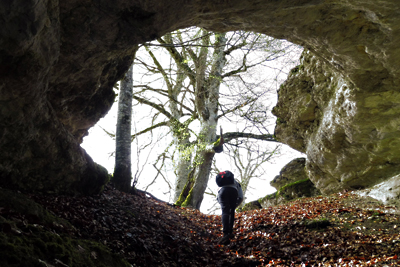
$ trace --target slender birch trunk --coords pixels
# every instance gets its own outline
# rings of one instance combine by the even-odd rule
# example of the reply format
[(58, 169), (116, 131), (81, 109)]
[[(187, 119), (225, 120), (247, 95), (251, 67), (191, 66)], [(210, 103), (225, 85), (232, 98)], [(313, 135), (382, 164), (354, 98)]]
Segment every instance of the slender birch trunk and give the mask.
[(117, 189), (124, 192), (129, 192), (131, 188), (132, 173), (131, 166), (131, 132), (132, 110), (132, 98), (133, 90), (132, 71), (133, 65), (132, 65), (121, 82), (118, 106), (118, 112), (116, 132), (116, 142), (115, 165), (114, 174), (112, 180), (112, 182)]

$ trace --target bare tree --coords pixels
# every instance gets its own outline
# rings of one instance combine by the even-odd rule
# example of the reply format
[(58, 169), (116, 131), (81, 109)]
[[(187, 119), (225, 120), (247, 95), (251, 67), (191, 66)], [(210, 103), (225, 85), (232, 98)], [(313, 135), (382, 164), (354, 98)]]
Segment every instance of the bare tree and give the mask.
[[(129, 69), (121, 83), (118, 105), (118, 112), (116, 132), (116, 141), (115, 164), (114, 173), (112, 178), (112, 182), (117, 189), (124, 192), (129, 192), (131, 188), (132, 173), (131, 166), (131, 136), (132, 114), (132, 101), (133, 85), (132, 72), (133, 64)], [(137, 46), (135, 48), (133, 58), (137, 50)]]
[(254, 178), (259, 178), (263, 176), (268, 171), (263, 168), (264, 163), (268, 162), (275, 156), (279, 153), (280, 144), (278, 144), (271, 150), (266, 149), (266, 147), (262, 145), (258, 142), (253, 142), (249, 141), (243, 142), (241, 147), (240, 141), (236, 139), (236, 144), (232, 146), (230, 158), (231, 158), (234, 164), (236, 172), (236, 176), (240, 182), (243, 191), (244, 199), (241, 205), (242, 208), (246, 202), (245, 199), (246, 193), (248, 192), (250, 180)]
[[(255, 179), (264, 179), (263, 177), (268, 173), (268, 169), (265, 169), (265, 163), (270, 162), (280, 154), (280, 150), (281, 144), (278, 143), (273, 146), (265, 144), (256, 140), (245, 138), (241, 138), (237, 139), (234, 139), (232, 143), (228, 144), (227, 148), (224, 152), (228, 157), (232, 163), (229, 170), (233, 172), (236, 180), (240, 183), (243, 191), (244, 200), (239, 207), (243, 207), (246, 203), (246, 195), (250, 192), (256, 189), (249, 186), (250, 182)], [(215, 188), (209, 186), (205, 194), (212, 196), (212, 205), (206, 211), (213, 214), (220, 208), (216, 199), (217, 195)], [(213, 162), (212, 173), (215, 175), (222, 171), (217, 166), (215, 161)]]
[[(216, 152), (216, 147), (222, 147), (221, 141), (223, 136), (225, 142), (244, 137), (276, 142), (273, 135), (268, 132), (264, 126), (265, 115), (262, 111), (265, 107), (259, 102), (266, 89), (255, 90), (263, 83), (253, 84), (241, 76), (252, 68), (263, 64), (269, 60), (274, 60), (284, 53), (284, 49), (275, 46), (267, 54), (266, 40), (272, 40), (272, 38), (256, 34), (243, 32), (231, 33), (212, 33), (202, 29), (189, 29), (168, 34), (161, 38), (157, 39), (157, 43), (147, 44), (144, 49), (148, 58), (138, 57), (135, 64), (143, 69), (142, 81), (133, 87), (138, 88), (133, 95), (133, 99), (152, 108), (154, 113), (152, 124), (147, 128), (134, 134), (133, 137), (150, 132), (161, 127), (167, 127), (173, 136), (177, 155), (173, 156), (176, 167), (176, 178), (174, 199), (178, 205), (188, 206), (199, 209), (206, 189), (213, 159)], [(222, 117), (232, 121), (232, 116), (236, 116), (241, 120), (247, 119), (250, 125), (257, 125), (257, 132), (246, 132), (250, 127), (246, 126), (243, 130), (217, 135), (217, 128), (218, 122)], [(235, 86), (228, 87), (226, 80), (230, 80), (237, 85), (241, 84), (238, 94), (221, 94), (220, 87), (224, 84), (232, 93)], [(166, 51), (169, 56), (169, 60), (155, 55), (160, 50)], [(262, 54), (253, 58), (251, 54), (256, 50)]]

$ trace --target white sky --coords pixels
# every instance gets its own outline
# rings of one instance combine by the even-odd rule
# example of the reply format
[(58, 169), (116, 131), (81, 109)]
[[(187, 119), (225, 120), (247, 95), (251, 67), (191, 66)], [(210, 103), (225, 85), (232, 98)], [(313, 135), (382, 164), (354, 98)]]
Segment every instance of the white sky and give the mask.
[[(89, 131), (89, 135), (85, 137), (82, 146), (93, 159), (93, 160), (107, 169), (109, 173), (113, 173), (115, 160), (113, 153), (115, 149), (115, 141), (103, 131), (102, 127), (109, 132), (115, 133), (117, 117), (117, 103), (115, 103), (109, 113), (94, 126)], [(292, 149), (285, 145), (282, 145), (281, 154), (263, 165), (267, 172), (259, 179), (251, 179), (248, 191), (246, 194), (246, 201), (247, 203), (277, 191), (268, 184), (279, 173), (282, 168), (294, 158), (306, 156)], [(152, 181), (156, 175), (156, 170), (152, 165), (158, 156), (170, 141), (165, 136), (162, 140), (151, 152), (148, 148), (145, 153), (137, 154), (138, 145), (143, 145), (149, 141), (140, 137), (132, 143), (132, 173), (140, 171), (140, 177), (136, 186), (140, 189), (144, 190)], [(172, 202), (172, 193), (168, 186), (173, 186), (175, 178), (172, 170), (172, 166), (169, 166), (170, 171), (166, 172), (165, 177), (169, 182), (170, 185), (164, 181), (162, 177), (157, 177), (157, 181), (146, 190), (164, 201)], [(150, 112), (144, 106), (136, 106), (133, 110), (133, 119), (135, 126), (139, 129), (146, 127), (142, 118)], [(225, 154), (221, 153), (215, 155), (216, 163), (219, 170), (234, 170), (233, 164)], [(208, 209), (215, 204), (215, 197), (205, 194), (203, 202), (200, 211), (204, 213), (209, 213)], [(268, 88), (271, 92), (269, 99), (269, 108), (275, 106), (277, 98), (276, 91), (280, 84), (275, 84), (273, 88)], [(238, 126), (221, 121), (219, 123), (222, 127), (224, 132), (235, 131)], [(209, 182), (209, 188), (216, 193), (218, 188), (215, 182), (215, 177), (211, 176)], [(271, 120), (270, 134), (273, 132), (275, 117), (269, 113)], [(271, 151), (275, 147), (276, 143), (269, 142)], [(264, 69), (259, 71), (264, 75), (268, 75)], [(287, 77), (281, 74), (279, 80), (283, 80)], [(264, 87), (267, 85), (261, 81), (260, 85)], [(291, 56), (298, 58), (298, 53)], [(257, 83), (257, 77), (255, 77), (255, 83)], [(272, 76), (277, 75), (272, 72)], [(135, 75), (138, 76), (138, 70)]]

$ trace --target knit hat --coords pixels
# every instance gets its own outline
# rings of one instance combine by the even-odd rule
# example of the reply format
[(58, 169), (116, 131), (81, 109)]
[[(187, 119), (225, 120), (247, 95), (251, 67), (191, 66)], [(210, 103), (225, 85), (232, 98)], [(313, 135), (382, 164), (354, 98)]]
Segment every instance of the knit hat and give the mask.
[(234, 184), (234, 174), (231, 172), (227, 170), (228, 171), (220, 172), (216, 177), (216, 182), (219, 187), (226, 185)]

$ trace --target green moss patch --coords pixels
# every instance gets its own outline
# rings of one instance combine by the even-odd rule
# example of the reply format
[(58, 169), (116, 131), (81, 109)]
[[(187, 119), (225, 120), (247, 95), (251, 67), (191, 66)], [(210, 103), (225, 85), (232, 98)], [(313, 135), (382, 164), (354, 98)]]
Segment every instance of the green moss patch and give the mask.
[(277, 192), (275, 192), (273, 193), (265, 196), (265, 197), (258, 199), (258, 201), (261, 205), (265, 200), (269, 200), (274, 199), (277, 197)]
[(286, 185), (280, 188), (277, 192), (277, 193), (276, 197), (281, 196), (285, 198), (287, 200), (291, 200), (296, 199), (292, 196), (294, 192), (294, 194), (300, 196), (309, 197), (313, 196), (313, 191), (315, 191), (316, 190), (314, 185), (308, 178), (306, 179), (297, 181)]

